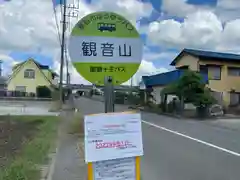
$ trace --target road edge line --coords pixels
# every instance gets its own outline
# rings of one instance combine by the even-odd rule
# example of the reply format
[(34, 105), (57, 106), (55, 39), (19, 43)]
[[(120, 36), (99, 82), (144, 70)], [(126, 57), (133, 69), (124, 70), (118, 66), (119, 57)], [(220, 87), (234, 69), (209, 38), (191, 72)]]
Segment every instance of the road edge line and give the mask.
[(231, 150), (224, 148), (221, 147), (205, 141), (195, 138), (192, 137), (176, 131), (174, 131), (170, 129), (157, 125), (153, 123), (152, 123), (142, 120), (142, 122), (149, 125), (162, 130), (169, 132), (173, 134), (178, 135), (180, 136), (194, 141), (205, 145), (219, 150), (230, 154), (236, 156), (240, 157), (240, 153), (235, 152)]

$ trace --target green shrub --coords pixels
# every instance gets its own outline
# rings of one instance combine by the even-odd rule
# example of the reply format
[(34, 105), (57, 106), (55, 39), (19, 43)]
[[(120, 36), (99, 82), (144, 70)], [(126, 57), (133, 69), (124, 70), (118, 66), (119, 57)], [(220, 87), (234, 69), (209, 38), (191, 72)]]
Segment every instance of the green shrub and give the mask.
[(50, 91), (49, 87), (45, 86), (38, 86), (36, 90), (37, 92), (37, 97), (42, 98), (51, 98), (51, 89)]
[(115, 96), (114, 101), (116, 104), (124, 104), (124, 102), (126, 94), (121, 92), (115, 92), (114, 95)]

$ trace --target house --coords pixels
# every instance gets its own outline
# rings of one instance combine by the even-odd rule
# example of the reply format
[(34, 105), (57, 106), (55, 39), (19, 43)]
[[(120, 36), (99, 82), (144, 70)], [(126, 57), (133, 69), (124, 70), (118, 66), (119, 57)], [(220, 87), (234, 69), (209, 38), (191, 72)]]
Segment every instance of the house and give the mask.
[(12, 68), (12, 73), (8, 80), (7, 85), (7, 90), (10, 91), (17, 91), (29, 93), (34, 94), (36, 94), (36, 90), (38, 86), (44, 86), (53, 87), (57, 85), (57, 80), (55, 78), (59, 76), (48, 67), (50, 66), (43, 65), (37, 62), (33, 59), (29, 59), (25, 61), (16, 65)]
[(229, 105), (236, 105), (240, 104), (240, 55), (227, 53), (221, 53), (217, 52), (207, 51), (188, 49), (184, 49), (171, 63), (170, 65), (175, 66), (176, 69), (188, 69), (201, 72), (207, 73), (209, 81), (208, 86), (212, 91), (215, 98), (224, 105), (228, 106)]
[[(162, 90), (168, 85), (175, 82), (184, 74), (184, 70), (180, 69), (178, 70), (176, 70), (168, 72), (158, 74), (150, 76), (143, 76), (142, 78), (142, 82), (140, 83), (144, 82), (144, 85), (146, 88), (147, 89), (151, 88), (152, 89), (153, 101), (154, 103), (159, 104), (161, 103), (161, 97), (160, 95)], [(203, 83), (207, 83), (208, 82), (208, 78), (207, 74), (201, 73), (201, 74), (203, 78)], [(168, 100), (168, 102), (172, 100), (173, 96), (174, 97), (176, 96), (169, 95), (167, 102)]]
[(3, 76), (0, 76), (0, 97), (6, 96), (5, 95), (7, 88), (7, 82), (8, 78)]

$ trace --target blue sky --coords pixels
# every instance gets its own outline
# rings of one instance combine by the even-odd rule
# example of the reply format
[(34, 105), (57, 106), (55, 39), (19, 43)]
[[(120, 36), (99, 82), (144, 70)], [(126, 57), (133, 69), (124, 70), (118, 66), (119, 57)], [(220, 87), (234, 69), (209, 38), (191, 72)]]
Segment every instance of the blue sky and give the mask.
[[(230, 20), (234, 20), (240, 17), (237, 8), (234, 15), (234, 3), (231, 7), (231, 14), (228, 8), (223, 11), (224, 7), (217, 7), (220, 0), (144, 0), (140, 1), (146, 3), (151, 3), (153, 7), (153, 10), (150, 15), (142, 18), (140, 24), (142, 29), (146, 29), (141, 31), (141, 37), (146, 47), (144, 51), (143, 59), (148, 62), (150, 62), (154, 65), (155, 69), (161, 68), (165, 68), (169, 70), (174, 69), (168, 65), (178, 53), (185, 47), (192, 48), (199, 47), (204, 49), (208, 49), (222, 51), (232, 51), (240, 53), (240, 48), (236, 48), (236, 46), (232, 46), (232, 42), (235, 38), (239, 43), (240, 38), (236, 37), (224, 38), (227, 40), (231, 39), (231, 43), (227, 41), (223, 43), (216, 39), (222, 36), (238, 34), (239, 30), (234, 29), (232, 24), (229, 32), (219, 36), (219, 33), (222, 33), (223, 24), (227, 24)], [(37, 47), (39, 51), (34, 53), (30, 51), (23, 50), (15, 48), (15, 50), (8, 50), (8, 55), (16, 61), (23, 61), (29, 58), (33, 58), (39, 62), (45, 65), (53, 66), (53, 59), (55, 55), (46, 53), (40, 49), (43, 47)], [(161, 31), (155, 33), (153, 37), (149, 37), (154, 33), (149, 34), (149, 30), (153, 22), (157, 22), (159, 27), (158, 27)], [(108, 0), (85, 0), (89, 4)], [(196, 14), (195, 11), (199, 10), (200, 7), (202, 13)], [(202, 11), (203, 8), (208, 9), (207, 13)], [(194, 39), (200, 42), (200, 45), (195, 43)], [(40, 43), (35, 43), (36, 46), (43, 45)], [(166, 24), (160, 24), (165, 21), (166, 21)], [(25, 2), (30, 2), (30, 0), (25, 0)], [(181, 36), (185, 36), (182, 41)], [(52, 11), (51, 7), (48, 11)], [(195, 20), (197, 24), (193, 24)], [(113, 0), (109, 0), (109, 1), (113, 2)], [(227, 2), (227, 0), (221, 0)], [(25, 14), (25, 11), (21, 13)], [(186, 28), (183, 30), (180, 28)], [(152, 42), (155, 40), (156, 38), (156, 42)]]

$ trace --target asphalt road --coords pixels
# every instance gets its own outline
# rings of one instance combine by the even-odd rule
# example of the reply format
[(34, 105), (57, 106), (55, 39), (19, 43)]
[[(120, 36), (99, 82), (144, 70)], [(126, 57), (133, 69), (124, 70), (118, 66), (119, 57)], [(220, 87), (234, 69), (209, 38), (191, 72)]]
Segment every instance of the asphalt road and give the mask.
[[(212, 123), (187, 120), (181, 120), (149, 113), (142, 113), (142, 121), (144, 152), (141, 163), (141, 172), (143, 180), (240, 180), (240, 131), (234, 130), (230, 128), (225, 128)], [(82, 110), (84, 114), (99, 113), (104, 112), (104, 107), (102, 102), (94, 101), (84, 98), (80, 98), (77, 102), (77, 104)], [(120, 106), (116, 105), (116, 111), (122, 111), (127, 110), (127, 106)]]

